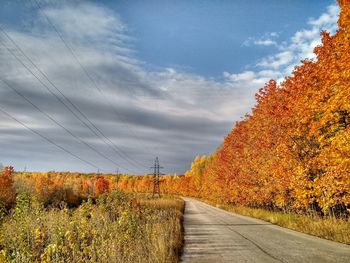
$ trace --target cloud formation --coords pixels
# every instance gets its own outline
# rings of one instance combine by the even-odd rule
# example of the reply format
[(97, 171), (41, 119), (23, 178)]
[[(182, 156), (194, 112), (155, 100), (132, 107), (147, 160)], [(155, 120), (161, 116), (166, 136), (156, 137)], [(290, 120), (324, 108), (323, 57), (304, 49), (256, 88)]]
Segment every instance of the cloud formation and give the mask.
[(265, 68), (269, 67), (282, 73), (281, 76), (285, 76), (290, 74), (294, 66), (299, 64), (302, 59), (315, 59), (315, 55), (313, 51), (315, 47), (321, 44), (321, 40), (320, 31), (325, 30), (333, 34), (337, 29), (337, 22), (339, 14), (339, 7), (336, 5), (332, 5), (327, 8), (327, 11), (317, 18), (311, 18), (308, 22), (308, 28), (300, 30), (293, 35), (289, 42), (278, 43), (279, 52), (262, 59), (256, 65)]
[[(249, 112), (254, 103), (254, 93), (271, 78), (280, 79), (293, 66), (298, 63), (298, 59), (309, 55), (310, 50), (319, 42), (319, 29), (334, 30), (338, 9), (333, 6), (317, 19), (310, 19), (308, 23), (310, 28), (297, 32), (288, 43), (281, 44), (277, 43), (278, 33), (269, 33), (261, 39), (251, 39), (247, 45), (277, 46), (276, 53), (261, 59), (254, 67), (243, 72), (224, 72), (221, 79), (209, 79), (199, 75), (168, 68), (153, 70), (147, 70), (143, 61), (138, 60), (132, 45), (134, 39), (118, 14), (100, 5), (78, 1), (43, 6), (43, 13), (39, 11), (32, 22), (33, 26), (30, 31), (20, 31), (7, 26), (5, 31), (60, 91), (121, 151), (120, 156), (100, 138), (90, 130), (65, 107), (58, 98), (69, 104), (44, 76), (35, 68), (4, 34), (0, 32), (0, 40), (5, 44), (0, 46), (0, 77), (40, 108), (80, 138), (94, 147), (120, 165), (120, 170), (138, 173), (145, 173), (154, 160), (155, 156), (159, 156), (167, 171), (181, 173), (188, 168), (193, 157), (198, 154), (209, 154), (215, 150), (236, 121)], [(2, 149), (7, 149), (0, 152), (0, 163), (14, 163), (19, 170), (26, 166), (32, 170), (72, 170), (91, 171), (91, 168), (44, 141), (4, 115), (0, 113), (0, 144)], [(18, 119), (81, 157), (93, 162), (106, 171), (116, 171), (116, 165), (98, 155), (71, 136), (10, 89), (0, 80), (0, 106)], [(79, 64), (74, 58), (47, 21), (44, 14), (52, 21), (78, 58)], [(58, 97), (53, 96), (45, 86), (49, 87)], [(80, 113), (73, 109), (75, 113), (83, 119)]]

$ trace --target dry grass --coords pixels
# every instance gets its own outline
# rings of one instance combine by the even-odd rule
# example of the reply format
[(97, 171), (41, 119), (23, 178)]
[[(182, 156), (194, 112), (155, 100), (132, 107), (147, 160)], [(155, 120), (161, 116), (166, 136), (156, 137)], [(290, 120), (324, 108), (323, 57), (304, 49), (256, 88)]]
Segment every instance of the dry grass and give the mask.
[(159, 209), (164, 209), (175, 208), (183, 212), (184, 208), (184, 201), (180, 198), (175, 197), (171, 196), (162, 196), (162, 198), (153, 198), (148, 194), (138, 195), (138, 196), (138, 203), (141, 205), (153, 207)]
[(243, 215), (253, 217), (287, 228), (301, 232), (341, 243), (350, 244), (350, 219), (339, 219), (332, 217), (321, 217), (317, 215), (308, 215), (292, 213), (287, 213), (264, 210), (266, 209), (251, 208), (239, 206), (217, 205), (220, 208)]
[(102, 196), (94, 202), (90, 201), (84, 203), (76, 209), (44, 209), (42, 205), (31, 198), (22, 197), (17, 206), (16, 210), (9, 216), (5, 217), (0, 227), (0, 262), (145, 262), (178, 262), (179, 254), (182, 244), (182, 214), (184, 203), (179, 199), (163, 198), (152, 200), (145, 197), (127, 195), (120, 192), (114, 192)]

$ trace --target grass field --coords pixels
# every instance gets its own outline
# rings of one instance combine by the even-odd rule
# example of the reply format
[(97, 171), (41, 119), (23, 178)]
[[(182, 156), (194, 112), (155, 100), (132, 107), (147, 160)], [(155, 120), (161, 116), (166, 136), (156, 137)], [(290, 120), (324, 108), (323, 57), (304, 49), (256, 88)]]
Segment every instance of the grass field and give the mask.
[(0, 262), (178, 262), (183, 239), (182, 234), (182, 220), (184, 203), (181, 199), (168, 197), (157, 199), (151, 199), (146, 195), (126, 194), (119, 191), (104, 194), (95, 200), (89, 200), (83, 203), (79, 207), (69, 209), (64, 206), (57, 208), (46, 208), (27, 193), (18, 195), (16, 208), (2, 219), (0, 233)]

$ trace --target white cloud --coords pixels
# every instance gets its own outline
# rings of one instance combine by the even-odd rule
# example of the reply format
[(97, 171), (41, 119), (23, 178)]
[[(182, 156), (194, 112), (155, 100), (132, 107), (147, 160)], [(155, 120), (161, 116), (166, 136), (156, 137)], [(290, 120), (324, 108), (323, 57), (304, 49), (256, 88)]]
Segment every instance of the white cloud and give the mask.
[(262, 40), (258, 40), (254, 41), (255, 46), (256, 45), (270, 46), (274, 45), (272, 46), (276, 46), (277, 44), (277, 42), (270, 39), (266, 39)]
[(331, 27), (331, 29), (332, 31), (336, 29), (336, 24), (333, 22), (336, 22), (339, 14), (339, 6), (337, 5), (332, 5), (327, 8), (327, 12), (321, 15), (319, 18), (315, 19), (310, 19), (308, 23), (313, 26), (321, 28), (324, 27)]
[(59, 6), (59, 8), (55, 7), (49, 7), (45, 8), (45, 14), (39, 13), (42, 20), (45, 24), (46, 20), (45, 15), (52, 21), (58, 29), (71, 39), (76, 38), (80, 40), (86, 38), (97, 39), (101, 38), (120, 37), (123, 39), (127, 37), (125, 34), (126, 26), (121, 21), (118, 15), (109, 11), (108, 9), (89, 3), (79, 2), (74, 2), (70, 5)]
[(308, 21), (308, 27), (298, 31), (291, 37), (289, 41), (284, 41), (281, 43), (277, 43), (277, 37), (280, 35), (276, 33), (267, 33), (262, 37), (257, 39), (253, 38), (249, 39), (243, 44), (247, 46), (256, 45), (273, 45), (278, 48), (278, 52), (263, 58), (258, 61), (255, 66), (259, 68), (260, 71), (271, 70), (269, 75), (271, 78), (275, 78), (281, 81), (283, 80), (282, 76), (286, 76), (290, 75), (294, 67), (299, 64), (302, 59), (315, 59), (315, 55), (313, 51), (315, 47), (321, 44), (321, 40), (320, 31), (325, 30), (334, 34), (337, 28), (337, 23), (339, 12), (339, 7), (336, 5), (332, 5), (327, 8), (326, 12), (322, 14), (317, 18), (310, 18)]
[(228, 78), (229, 80), (233, 82), (246, 81), (250, 81), (256, 77), (255, 72), (251, 71), (246, 71), (241, 73), (235, 74), (231, 74), (227, 72), (225, 72), (223, 73), (224, 77)]
[(260, 66), (266, 68), (270, 68), (277, 69), (283, 66), (290, 64), (293, 60), (294, 57), (292, 52), (290, 51), (284, 51), (274, 55), (270, 56), (263, 59), (259, 62), (258, 61), (257, 66)]
[(277, 42), (276, 39), (278, 38), (279, 34), (276, 32), (272, 32), (265, 34), (259, 38), (255, 38), (251, 37), (244, 41), (242, 45), (245, 46), (251, 46), (255, 45), (266, 46), (277, 46)]
[[(314, 59), (315, 55), (313, 51), (315, 47), (321, 44), (321, 38), (320, 33), (323, 29), (331, 33), (335, 33), (337, 29), (337, 22), (339, 14), (339, 7), (336, 5), (332, 5), (327, 8), (327, 11), (316, 19), (310, 19), (308, 22), (311, 28), (304, 29), (297, 32), (295, 34), (291, 39), (291, 41), (289, 44), (282, 47), (282, 50), (288, 50), (294, 53), (295, 60), (294, 58), (293, 64), (299, 64), (301, 59)], [(288, 74), (291, 72), (286, 72), (284, 73)]]
[(267, 78), (267, 77), (271, 79), (272, 77), (272, 79), (276, 79), (276, 78), (280, 77), (280, 73), (276, 71), (272, 70), (262, 70), (258, 72), (258, 76), (262, 77)]
[(336, 31), (339, 12), (339, 7), (336, 5), (332, 5), (327, 8), (326, 12), (322, 14), (317, 18), (309, 19), (307, 28), (302, 29), (298, 31), (291, 37), (289, 41), (277, 42), (280, 33), (273, 32), (264, 34), (261, 38), (250, 38), (242, 44), (246, 46), (261, 45), (269, 46), (269, 45), (277, 47), (277, 52), (261, 59), (256, 63), (253, 69), (238, 73), (234, 73), (224, 72), (223, 75), (233, 86), (249, 87), (256, 90), (269, 80), (274, 79), (281, 83), (284, 79), (284, 77), (290, 75), (296, 65), (300, 64), (300, 61), (307, 58), (310, 59), (314, 59), (315, 55), (313, 52), (314, 48), (321, 43), (321, 38), (320, 33), (323, 29), (333, 33)]

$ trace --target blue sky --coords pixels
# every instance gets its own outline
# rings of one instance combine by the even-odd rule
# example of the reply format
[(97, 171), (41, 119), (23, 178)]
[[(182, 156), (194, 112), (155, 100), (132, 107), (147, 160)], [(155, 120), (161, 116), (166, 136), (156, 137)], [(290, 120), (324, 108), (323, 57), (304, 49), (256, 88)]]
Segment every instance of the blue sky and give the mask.
[(209, 77), (218, 77), (225, 71), (241, 71), (252, 65), (260, 58), (276, 50), (275, 46), (246, 46), (242, 44), (250, 37), (263, 37), (266, 33), (275, 32), (279, 34), (278, 41), (287, 41), (295, 32), (304, 27), (308, 19), (322, 13), (334, 1), (321, 1), (317, 0), (301, 1), (280, 1), (276, 0), (258, 1), (249, 1), (243, 0), (237, 1), (159, 1), (116, 1), (112, 4), (108, 1), (103, 1), (111, 8), (117, 11), (136, 39), (134, 43), (137, 56), (142, 60), (154, 66), (165, 67), (176, 67)]
[[(25, 166), (30, 170), (58, 170), (95, 171), (97, 166), (104, 171), (115, 171), (118, 165), (120, 171), (140, 174), (148, 172), (146, 167), (150, 166), (157, 155), (169, 173), (184, 173), (196, 154), (210, 154), (217, 148), (236, 121), (249, 112), (254, 103), (254, 93), (270, 79), (282, 81), (303, 58), (313, 58), (312, 49), (321, 42), (319, 32), (323, 29), (335, 33), (339, 9), (335, 1), (279, 1), (275, 0), (257, 1), (135, 1), (38, 1), (41, 9), (33, 1), (12, 1), (0, 0), (0, 24), (4, 31), (0, 33), (0, 107), (14, 117), (76, 155), (95, 164), (95, 167), (82, 162), (43, 140), (4, 114), (0, 114), (0, 149), (10, 149), (0, 152), (0, 163), (11, 164), (21, 171)], [(54, 90), (54, 84), (61, 92), (58, 97), (70, 99), (76, 106), (108, 139), (108, 144), (85, 126), (46, 89), (45, 85)], [(28, 102), (29, 100), (67, 129), (65, 130)], [(7, 87), (6, 83), (26, 97), (27, 101)], [(47, 19), (56, 27), (66, 44), (62, 40)], [(70, 52), (67, 45), (74, 51), (75, 59)], [(104, 155), (96, 154), (91, 147)]]

